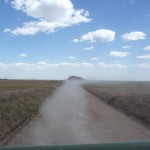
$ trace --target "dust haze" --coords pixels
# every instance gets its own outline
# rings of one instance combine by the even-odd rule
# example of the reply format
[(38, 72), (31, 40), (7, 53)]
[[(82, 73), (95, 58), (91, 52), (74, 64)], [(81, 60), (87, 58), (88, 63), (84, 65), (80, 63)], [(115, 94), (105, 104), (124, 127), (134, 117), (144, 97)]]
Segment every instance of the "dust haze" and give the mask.
[[(9, 142), (9, 146), (32, 146), (49, 145), (84, 144), (105, 143), (118, 142), (141, 141), (148, 141), (150, 138), (150, 130), (145, 126), (141, 124), (137, 121), (121, 112), (115, 109), (103, 101), (86, 91), (81, 87), (82, 82), (68, 80), (61, 87), (57, 89), (51, 97), (47, 98), (41, 106), (38, 115), (32, 119), (32, 121), (26, 126), (17, 134), (13, 137), (12, 141)], [(106, 89), (102, 88), (102, 92), (108, 91), (108, 88), (114, 95), (114, 91), (119, 89), (120, 91), (121, 87), (119, 83), (115, 88), (114, 83), (106, 82), (108, 84), (103, 84)], [(129, 86), (125, 87), (126, 84), (122, 84), (122, 90), (123, 92), (126, 88), (129, 92), (134, 86)], [(102, 83), (94, 83), (94, 87), (96, 88), (102, 84)], [(87, 83), (86, 90), (88, 86)], [(139, 90), (136, 92), (139, 93)], [(118, 98), (121, 100), (121, 97)], [(93, 91), (97, 91), (96, 89)]]
[(33, 144), (35, 145), (66, 144), (77, 144), (90, 143), (94, 142), (90, 137), (89, 133), (86, 130), (86, 113), (87, 103), (85, 92), (81, 85), (84, 81), (74, 81), (70, 80), (72, 81), (67, 81), (58, 89), (57, 89), (51, 97), (45, 100), (44, 104), (41, 106), (40, 111), (40, 118), (41, 118), (35, 126), (32, 135), (33, 133)]

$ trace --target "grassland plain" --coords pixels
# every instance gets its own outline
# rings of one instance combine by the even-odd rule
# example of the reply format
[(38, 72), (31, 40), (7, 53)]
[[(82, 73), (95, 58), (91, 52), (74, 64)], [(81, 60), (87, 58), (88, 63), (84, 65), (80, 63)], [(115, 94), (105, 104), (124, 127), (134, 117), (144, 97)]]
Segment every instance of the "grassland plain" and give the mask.
[(62, 81), (34, 80), (0, 80), (0, 142), (2, 142), (5, 138), (7, 136), (14, 130), (24, 122), (38, 112), (40, 104), (42, 103), (45, 98), (51, 95), (54, 89), (62, 84)]
[(103, 81), (99, 82), (93, 82), (86, 84), (84, 84), (84, 88), (88, 91), (102, 100), (103, 100), (109, 104), (110, 104), (118, 108), (123, 111), (128, 115), (133, 116), (137, 118), (149, 127), (150, 125), (150, 82), (144, 82), (140, 81), (136, 82), (132, 81), (128, 82), (127, 81), (125, 82), (113, 81), (115, 82), (109, 81)]

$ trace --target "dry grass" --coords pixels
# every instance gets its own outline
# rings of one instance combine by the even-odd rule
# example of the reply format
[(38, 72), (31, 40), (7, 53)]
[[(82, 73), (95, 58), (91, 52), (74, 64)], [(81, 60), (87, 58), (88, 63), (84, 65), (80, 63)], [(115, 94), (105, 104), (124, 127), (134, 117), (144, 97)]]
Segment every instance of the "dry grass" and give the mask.
[(0, 80), (0, 140), (3, 140), (7, 134), (8, 134), (16, 128), (26, 120), (32, 116), (32, 115), (37, 113), (40, 105), (46, 97), (50, 96), (54, 89), (63, 83), (60, 81), (48, 81), (28, 80)]
[(92, 83), (91, 83), (84, 85), (85, 89), (99, 98), (112, 105), (122, 110), (127, 114), (135, 117), (141, 120), (148, 125), (150, 124), (150, 82), (108, 82), (110, 81), (106, 82), (102, 81), (104, 82)]

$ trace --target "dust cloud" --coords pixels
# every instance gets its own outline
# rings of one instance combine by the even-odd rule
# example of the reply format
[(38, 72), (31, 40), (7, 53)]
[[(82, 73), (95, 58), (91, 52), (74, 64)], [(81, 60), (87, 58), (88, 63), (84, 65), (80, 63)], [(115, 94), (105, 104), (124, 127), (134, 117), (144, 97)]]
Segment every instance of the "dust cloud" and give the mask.
[(87, 103), (85, 92), (83, 88), (81, 86), (82, 82), (78, 81), (74, 81), (70, 80), (72, 81), (67, 81), (57, 90), (54, 93), (50, 98), (46, 99), (45, 103), (41, 106), (40, 111), (40, 119), (36, 125), (35, 126), (33, 132), (33, 139), (34, 145), (48, 145), (52, 144), (56, 145), (63, 144), (76, 144), (91, 143), (92, 141), (91, 137), (90, 136), (86, 130), (86, 116)]

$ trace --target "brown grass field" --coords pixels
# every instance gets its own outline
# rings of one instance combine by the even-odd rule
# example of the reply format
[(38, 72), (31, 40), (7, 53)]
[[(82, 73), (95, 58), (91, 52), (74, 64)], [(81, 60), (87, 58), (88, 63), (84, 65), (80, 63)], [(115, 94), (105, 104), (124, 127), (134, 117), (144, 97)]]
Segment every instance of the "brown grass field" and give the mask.
[(58, 81), (32, 80), (0, 80), (0, 141), (4, 140), (7, 135), (8, 135), (20, 125), (35, 114), (37, 113), (40, 105), (46, 97), (50, 96), (54, 89), (62, 84), (62, 81)]
[(146, 125), (149, 126), (150, 124), (150, 82), (139, 82), (128, 82), (102, 81), (100, 82), (93, 82), (84, 85), (85, 89), (102, 100), (103, 100), (109, 104), (110, 104), (121, 110), (126, 113), (126, 114), (134, 117), (137, 118)]

